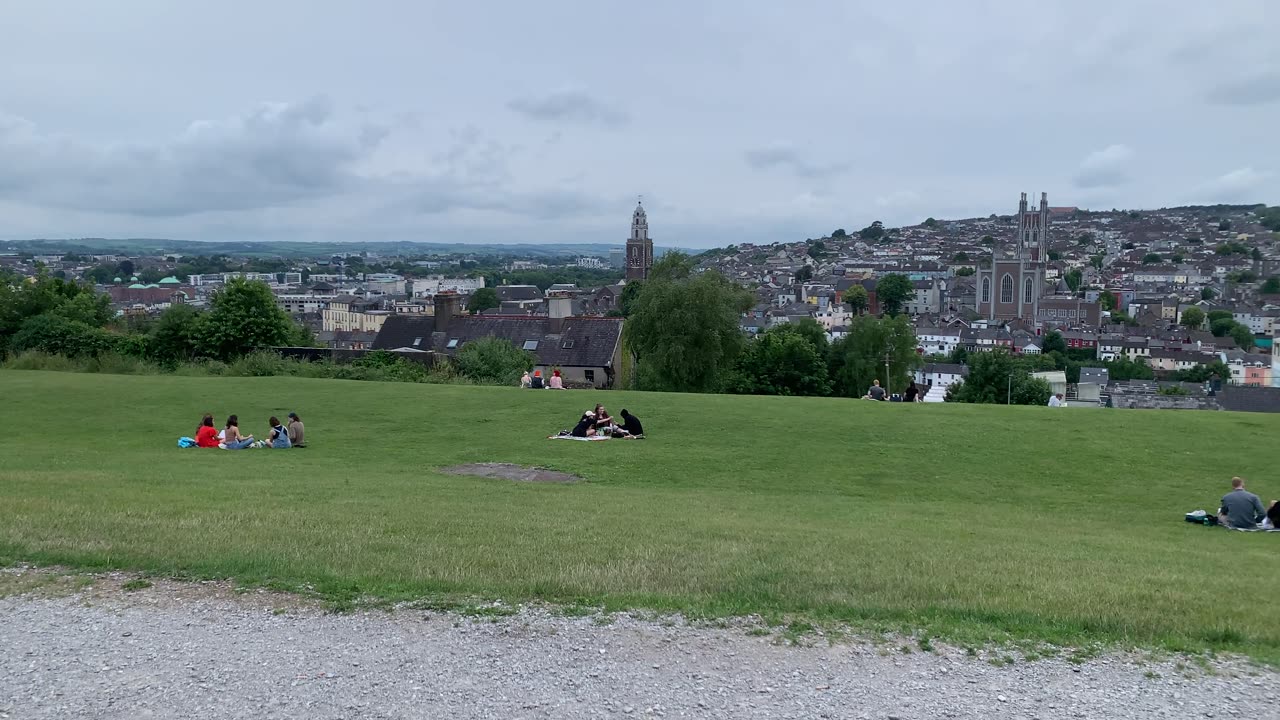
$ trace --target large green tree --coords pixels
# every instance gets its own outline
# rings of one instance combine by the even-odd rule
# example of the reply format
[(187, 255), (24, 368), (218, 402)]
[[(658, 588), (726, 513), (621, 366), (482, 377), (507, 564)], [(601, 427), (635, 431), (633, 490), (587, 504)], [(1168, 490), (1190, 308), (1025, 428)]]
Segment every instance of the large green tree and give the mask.
[(283, 346), (295, 344), (298, 333), (288, 315), (276, 305), (275, 298), (266, 284), (260, 281), (250, 281), (237, 277), (230, 280), (211, 297), (209, 310), (199, 324), (199, 346), (201, 354), (223, 360), (230, 360), (257, 349)]
[(1065, 354), (1068, 349), (1066, 342), (1060, 332), (1053, 330), (1044, 335), (1043, 342), (1042, 352), (1046, 354), (1052, 353), (1056, 351)]
[(867, 310), (869, 302), (869, 296), (867, 290), (861, 285), (853, 285), (843, 292), (842, 296), (844, 303), (848, 304), (852, 313), (859, 316)]
[[(835, 394), (850, 397), (862, 397), (875, 379), (892, 391), (901, 391), (912, 378), (912, 371), (920, 365), (921, 359), (917, 351), (918, 344), (911, 321), (905, 316), (880, 318), (861, 316), (852, 320), (846, 336), (832, 344), (829, 351), (829, 368)], [(888, 362), (888, 372), (886, 376), (886, 358)]]
[(730, 282), (715, 271), (694, 272), (694, 262), (683, 252), (669, 252), (656, 262), (632, 305), (624, 330), (627, 347), (637, 358), (637, 384), (641, 389), (689, 392), (714, 392), (720, 390), (736, 363), (746, 341), (740, 328), (740, 316), (752, 305), (752, 296), (741, 287)]
[(891, 273), (880, 279), (876, 286), (876, 293), (878, 301), (883, 312), (888, 315), (897, 315), (902, 312), (903, 306), (914, 294), (914, 287), (911, 281), (904, 275), (896, 273)]
[(109, 297), (97, 294), (91, 287), (72, 281), (42, 275), (31, 281), (20, 279), (14, 275), (0, 276), (0, 353), (4, 350), (9, 341), (28, 319), (47, 314), (55, 315), (94, 328), (100, 328), (112, 318)]
[(471, 314), (478, 314), (486, 310), (500, 307), (501, 303), (495, 290), (490, 287), (482, 287), (473, 292), (468, 300), (468, 309)]
[(730, 391), (741, 394), (792, 395), (797, 396), (823, 396), (831, 394), (831, 387), (826, 360), (822, 351), (827, 343), (823, 336), (821, 350), (806, 334), (804, 330), (789, 322), (775, 327), (749, 341), (738, 362), (737, 369), (729, 386)]
[(1197, 307), (1192, 306), (1184, 310), (1180, 320), (1180, 324), (1189, 329), (1199, 329), (1203, 324), (1205, 320), (1205, 315), (1204, 311)]
[(202, 320), (202, 315), (192, 306), (184, 304), (174, 304), (164, 311), (151, 329), (148, 345), (150, 355), (156, 360), (169, 364), (190, 361), (198, 356), (200, 331), (199, 324)]
[(532, 354), (517, 347), (509, 341), (501, 338), (489, 337), (466, 342), (455, 357), (459, 372), (476, 383), (517, 386), (523, 373), (533, 368), (536, 360)]
[(1051, 388), (1045, 380), (1031, 376), (1023, 363), (1019, 362), (1003, 349), (970, 355), (969, 373), (962, 382), (952, 384), (948, 389), (947, 401), (964, 403), (1041, 405), (1047, 403)]

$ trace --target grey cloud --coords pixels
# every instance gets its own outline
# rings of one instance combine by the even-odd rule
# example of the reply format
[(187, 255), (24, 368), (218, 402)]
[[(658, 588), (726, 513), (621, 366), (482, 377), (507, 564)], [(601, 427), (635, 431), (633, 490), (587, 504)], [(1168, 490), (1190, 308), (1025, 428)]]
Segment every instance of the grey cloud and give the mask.
[(548, 122), (565, 122), (614, 128), (626, 125), (629, 121), (629, 116), (625, 111), (612, 105), (581, 90), (561, 90), (539, 96), (529, 96), (513, 99), (508, 104), (509, 109), (536, 120)]
[(386, 130), (373, 125), (344, 125), (335, 118), (331, 104), (323, 97), (304, 102), (263, 104), (245, 114), (225, 120), (195, 122), (171, 140), (153, 143), (97, 145), (44, 133), (30, 123), (10, 119), (0, 124), (0, 186), (34, 203), (66, 208), (154, 216), (179, 216), (212, 211), (243, 210), (280, 205), (348, 190), (360, 180), (353, 168), (384, 139)]
[(1134, 154), (1131, 148), (1122, 144), (1113, 144), (1101, 150), (1091, 153), (1082, 161), (1074, 178), (1074, 184), (1080, 188), (1112, 187), (1126, 183), (1129, 178), (1129, 167)]
[(803, 178), (822, 178), (842, 173), (848, 169), (847, 164), (838, 162), (826, 163), (813, 162), (806, 159), (794, 148), (784, 143), (767, 147), (749, 150), (744, 153), (747, 164), (754, 169), (763, 171), (774, 170), (785, 170)]
[(1232, 105), (1260, 105), (1280, 101), (1280, 70), (1269, 70), (1246, 77), (1224, 82), (1210, 89), (1207, 96), (1213, 102)]
[(1270, 172), (1256, 170), (1250, 166), (1228, 172), (1209, 181), (1198, 187), (1195, 194), (1197, 201), (1226, 202), (1249, 202), (1262, 201), (1266, 198), (1260, 197), (1264, 185), (1274, 174)]

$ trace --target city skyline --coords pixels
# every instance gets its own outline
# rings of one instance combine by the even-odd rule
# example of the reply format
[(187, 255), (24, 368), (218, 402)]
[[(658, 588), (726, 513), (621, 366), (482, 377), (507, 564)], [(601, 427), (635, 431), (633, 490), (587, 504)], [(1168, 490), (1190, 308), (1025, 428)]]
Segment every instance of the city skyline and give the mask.
[(359, 15), (283, 2), (264, 7), (238, 2), (175, 11), (162, 3), (8, 8), (5, 25), (20, 29), (0, 49), (0, 237), (160, 237), (184, 240), (237, 240), (614, 243), (637, 194), (643, 194), (662, 246), (701, 248), (744, 242), (792, 241), (881, 220), (892, 226), (1007, 212), (1010, 188), (1045, 188), (1058, 204), (1099, 209), (1280, 201), (1280, 166), (1264, 152), (1280, 110), (1280, 55), (1265, 35), (1267, 3), (1249, 0), (1172, 12), (1157, 3), (1044, 3), (1032, 15), (1007, 3), (911, 10), (856, 3), (813, 3), (786, 9), (652, 3), (623, 15), (588, 4), (477, 10), (389, 1), (366, 4)]

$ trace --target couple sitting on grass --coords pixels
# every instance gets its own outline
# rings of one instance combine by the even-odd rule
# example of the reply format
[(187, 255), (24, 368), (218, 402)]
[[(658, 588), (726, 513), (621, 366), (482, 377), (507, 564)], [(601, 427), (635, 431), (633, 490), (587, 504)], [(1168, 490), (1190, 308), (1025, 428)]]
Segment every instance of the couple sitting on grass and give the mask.
[(610, 416), (604, 406), (597, 404), (593, 410), (584, 412), (578, 423), (572, 430), (562, 431), (560, 435), (570, 435), (576, 437), (594, 437), (599, 436), (629, 439), (642, 439), (644, 431), (640, 421), (625, 409), (621, 410), (622, 425), (617, 424), (614, 418)]
[(225, 428), (220, 432), (215, 429), (212, 414), (205, 414), (196, 434), (195, 446), (205, 448), (218, 448), (232, 450), (255, 448), (268, 448), (285, 449), (295, 447), (305, 447), (303, 424), (297, 414), (292, 412), (288, 414), (289, 422), (287, 428), (274, 416), (270, 417), (268, 438), (264, 440), (255, 440), (252, 434), (244, 435), (239, 431), (237, 415), (230, 415), (227, 419)]

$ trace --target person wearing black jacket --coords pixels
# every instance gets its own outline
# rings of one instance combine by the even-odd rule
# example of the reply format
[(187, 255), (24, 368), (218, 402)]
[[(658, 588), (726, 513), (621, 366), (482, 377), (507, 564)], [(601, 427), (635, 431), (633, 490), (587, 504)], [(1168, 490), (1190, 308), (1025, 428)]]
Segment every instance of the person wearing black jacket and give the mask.
[(620, 428), (632, 437), (642, 437), (644, 433), (643, 427), (640, 421), (635, 416), (630, 414), (625, 408), (620, 413), (623, 422)]

